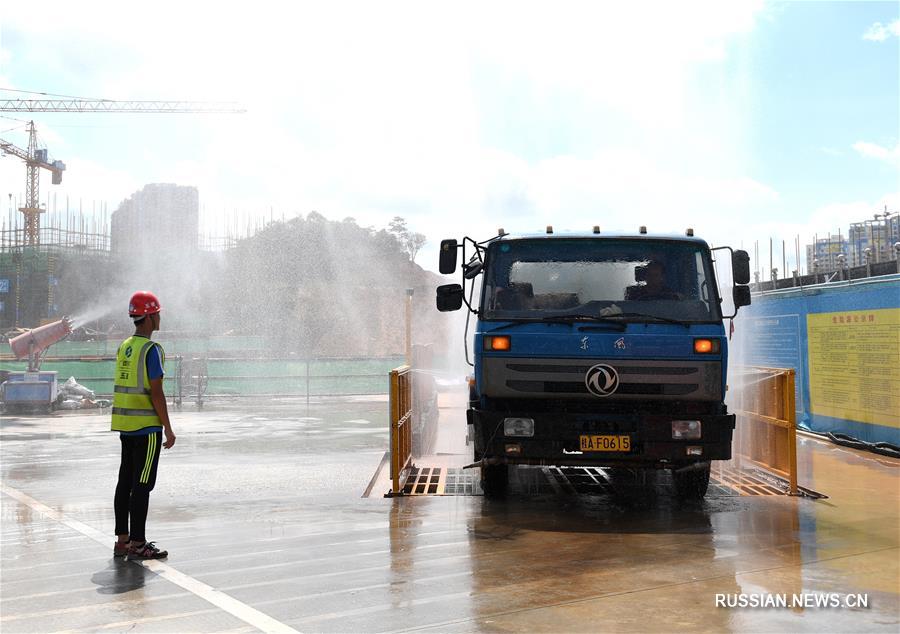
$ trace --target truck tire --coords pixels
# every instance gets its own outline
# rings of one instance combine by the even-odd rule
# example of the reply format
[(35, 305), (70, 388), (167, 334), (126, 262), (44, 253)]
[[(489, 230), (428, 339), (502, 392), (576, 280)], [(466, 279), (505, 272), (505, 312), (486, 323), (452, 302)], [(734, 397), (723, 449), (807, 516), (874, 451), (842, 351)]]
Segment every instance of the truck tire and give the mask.
[(481, 467), (482, 478), (481, 484), (485, 497), (489, 499), (502, 499), (506, 497), (508, 485), (508, 467), (504, 464), (499, 465), (486, 465)]
[(704, 498), (708, 488), (710, 475), (710, 463), (706, 462), (700, 467), (680, 472), (676, 470), (672, 473), (675, 490), (677, 497), (682, 500), (687, 500), (698, 501)]

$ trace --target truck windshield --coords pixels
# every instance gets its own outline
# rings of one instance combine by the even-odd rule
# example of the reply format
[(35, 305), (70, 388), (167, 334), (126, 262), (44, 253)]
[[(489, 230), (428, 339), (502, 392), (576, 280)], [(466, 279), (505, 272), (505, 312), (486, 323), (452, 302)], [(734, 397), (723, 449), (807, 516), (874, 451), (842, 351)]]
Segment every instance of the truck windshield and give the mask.
[(721, 320), (708, 250), (701, 244), (677, 240), (589, 239), (540, 238), (502, 241), (492, 244), (486, 258), (485, 282), (481, 310), (482, 319), (528, 319), (576, 313), (614, 318), (620, 314), (623, 321), (649, 321), (665, 319), (687, 322), (707, 322)]

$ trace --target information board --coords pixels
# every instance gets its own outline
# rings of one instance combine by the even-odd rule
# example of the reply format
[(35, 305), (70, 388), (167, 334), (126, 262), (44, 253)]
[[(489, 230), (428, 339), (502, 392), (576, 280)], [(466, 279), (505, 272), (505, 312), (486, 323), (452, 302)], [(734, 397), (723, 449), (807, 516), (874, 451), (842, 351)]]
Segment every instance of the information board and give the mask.
[(895, 428), (900, 428), (900, 309), (890, 308), (807, 314), (810, 408), (813, 414)]

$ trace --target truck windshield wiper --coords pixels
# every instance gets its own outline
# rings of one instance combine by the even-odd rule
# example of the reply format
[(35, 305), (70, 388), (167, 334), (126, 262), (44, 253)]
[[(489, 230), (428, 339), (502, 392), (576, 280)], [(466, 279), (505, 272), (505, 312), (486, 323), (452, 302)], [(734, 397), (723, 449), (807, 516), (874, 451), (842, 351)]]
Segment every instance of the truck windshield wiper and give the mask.
[(513, 327), (527, 323), (542, 323), (571, 324), (577, 322), (598, 322), (615, 326), (619, 329), (624, 330), (626, 326), (623, 322), (605, 317), (586, 314), (565, 314), (561, 315), (555, 315), (536, 318), (524, 318), (516, 320), (493, 329), (491, 332)]
[(617, 318), (644, 318), (651, 319), (683, 326), (690, 329), (690, 323), (683, 321), (670, 318), (636, 312), (623, 312), (621, 313), (614, 313), (603, 318), (605, 319), (614, 320)]
[(566, 314), (547, 316), (539, 319), (542, 321), (552, 322), (557, 321), (568, 323), (575, 321), (604, 321), (605, 317), (583, 313), (577, 313), (575, 314)]

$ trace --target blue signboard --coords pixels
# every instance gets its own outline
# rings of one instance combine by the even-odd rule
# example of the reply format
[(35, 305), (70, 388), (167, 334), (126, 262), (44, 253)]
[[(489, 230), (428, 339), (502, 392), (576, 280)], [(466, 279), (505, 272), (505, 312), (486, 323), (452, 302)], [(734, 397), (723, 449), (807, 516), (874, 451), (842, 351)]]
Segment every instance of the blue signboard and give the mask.
[(748, 365), (759, 366), (792, 368), (796, 369), (795, 388), (795, 398), (798, 414), (806, 413), (801, 387), (804, 382), (804, 365), (801, 355), (801, 337), (800, 314), (791, 314), (762, 316), (758, 317), (752, 316), (748, 317), (744, 326), (753, 345), (748, 347), (742, 362)]
[(9, 293), (10, 287), (10, 280), (7, 278), (0, 278), (0, 293)]

